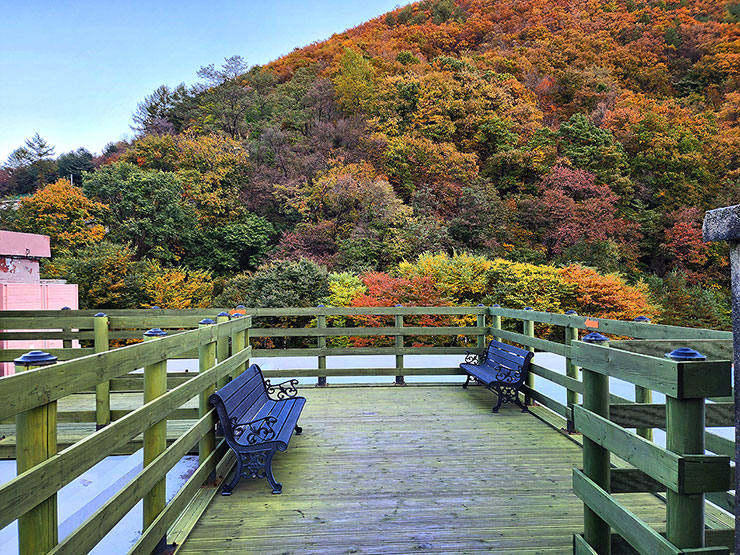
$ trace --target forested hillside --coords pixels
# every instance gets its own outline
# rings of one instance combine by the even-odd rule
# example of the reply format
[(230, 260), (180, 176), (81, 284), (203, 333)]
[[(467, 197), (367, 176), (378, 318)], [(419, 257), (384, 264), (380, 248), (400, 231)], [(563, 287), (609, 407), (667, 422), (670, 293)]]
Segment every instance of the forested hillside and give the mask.
[(727, 254), (723, 245), (702, 243), (701, 226), (704, 210), (740, 202), (740, 3), (705, 0), (545, 0), (425, 0), (396, 10), (322, 42), (296, 50), (266, 66), (249, 67), (239, 55), (200, 69), (198, 84), (160, 87), (138, 105), (133, 117), (136, 140), (111, 144), (97, 157), (82, 149), (58, 157), (38, 134), (13, 153), (0, 172), (0, 195), (22, 198), (16, 210), (6, 203), (0, 223), (4, 228), (51, 234), (55, 259), (45, 267), (46, 275), (80, 282), (85, 305), (99, 307), (149, 306), (302, 305), (493, 303), (629, 318), (644, 313), (662, 322), (727, 327), (729, 310)]

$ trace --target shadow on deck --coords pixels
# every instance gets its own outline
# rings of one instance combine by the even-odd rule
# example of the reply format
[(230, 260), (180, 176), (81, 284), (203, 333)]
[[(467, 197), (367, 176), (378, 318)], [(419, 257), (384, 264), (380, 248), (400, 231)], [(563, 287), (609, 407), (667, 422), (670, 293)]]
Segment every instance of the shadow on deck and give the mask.
[[(506, 404), (497, 416), (490, 412), (495, 397), (478, 386), (463, 391), (459, 386), (357, 387), (333, 386), (328, 388), (305, 388), (300, 392), (309, 398), (302, 416), (303, 436), (294, 436), (287, 452), (276, 455), (274, 463), (275, 476), (283, 485), (283, 495), (272, 495), (266, 481), (242, 480), (229, 498), (216, 495), (178, 552), (183, 553), (228, 552), (253, 554), (320, 553), (571, 553), (573, 532), (582, 532), (583, 504), (571, 491), (571, 468), (581, 466), (582, 452), (579, 446), (536, 417)], [(625, 494), (619, 498), (640, 516), (658, 529), (665, 529), (665, 504), (652, 494)]]

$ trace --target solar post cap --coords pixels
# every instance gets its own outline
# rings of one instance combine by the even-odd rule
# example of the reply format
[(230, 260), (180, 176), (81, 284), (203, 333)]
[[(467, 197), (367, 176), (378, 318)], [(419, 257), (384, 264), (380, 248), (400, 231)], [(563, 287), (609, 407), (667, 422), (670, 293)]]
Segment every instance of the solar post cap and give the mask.
[(105, 317), (108, 315), (105, 313), (101, 312), (94, 314), (94, 317)]
[(61, 310), (70, 310), (72, 309), (68, 306), (65, 306), (60, 309)]
[(166, 336), (167, 334), (168, 333), (159, 328), (152, 328), (143, 334), (144, 336), (149, 337), (155, 337)]
[(525, 307), (524, 310), (535, 310), (531, 307)]
[(610, 340), (605, 336), (598, 332), (591, 332), (583, 337), (582, 341), (589, 343), (593, 343), (596, 344), (608, 342)]
[(204, 318), (203, 320), (199, 321), (199, 324), (208, 325), (217, 323), (215, 321), (209, 318)]
[(566, 315), (577, 315), (577, 312), (574, 310), (570, 309), (565, 312)]
[(651, 319), (643, 315), (640, 315), (633, 319), (634, 322), (643, 323), (650, 323), (651, 321)]
[(158, 306), (152, 306), (151, 309), (154, 310), (160, 310), (162, 309)]
[(227, 312), (223, 311), (219, 313), (218, 312), (217, 317), (228, 317), (232, 316)]
[(33, 350), (14, 360), (14, 364), (28, 367), (31, 366), (44, 366), (54, 364), (57, 360), (59, 358), (48, 353), (40, 350)]
[(671, 359), (675, 361), (699, 361), (706, 360), (706, 356), (693, 349), (686, 347), (681, 347), (674, 350), (670, 352), (665, 354), (665, 357)]

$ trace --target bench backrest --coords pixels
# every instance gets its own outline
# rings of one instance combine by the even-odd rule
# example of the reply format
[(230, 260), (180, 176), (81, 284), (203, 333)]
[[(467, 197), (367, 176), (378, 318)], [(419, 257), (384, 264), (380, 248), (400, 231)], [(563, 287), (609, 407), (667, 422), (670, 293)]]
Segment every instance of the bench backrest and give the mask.
[(499, 375), (498, 379), (505, 382), (515, 384), (521, 383), (525, 380), (533, 354), (531, 351), (493, 340), (489, 344), (486, 350), (486, 363), (492, 365), (497, 365), (503, 367)]
[(217, 410), (223, 430), (224, 437), (229, 441), (233, 439), (233, 432), (232, 425), (238, 423), (244, 423), (252, 420), (263, 405), (270, 400), (265, 387), (263, 375), (259, 366), (254, 363), (241, 374), (210, 396), (209, 400)]

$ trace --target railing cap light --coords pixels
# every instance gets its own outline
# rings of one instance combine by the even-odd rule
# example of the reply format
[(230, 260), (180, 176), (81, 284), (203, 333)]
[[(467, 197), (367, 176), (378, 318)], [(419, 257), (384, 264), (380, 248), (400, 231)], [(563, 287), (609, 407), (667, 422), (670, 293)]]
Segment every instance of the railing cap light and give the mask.
[(14, 360), (14, 364), (28, 367), (31, 366), (45, 366), (54, 364), (59, 358), (41, 350), (33, 350)]
[(566, 315), (577, 315), (577, 312), (575, 310), (571, 309), (565, 312)]
[(199, 321), (199, 324), (206, 325), (214, 324), (217, 323), (213, 320), (209, 318), (204, 318), (203, 320)]
[(239, 312), (236, 312), (230, 316), (233, 318), (239, 318), (244, 316), (245, 315)]
[(610, 341), (607, 337), (602, 334), (598, 332), (590, 332), (582, 338), (582, 341), (589, 343), (604, 343)]
[(494, 304), (490, 306), (493, 308), (499, 308), (502, 306), (499, 304)]
[(162, 309), (158, 306), (151, 306), (150, 309), (155, 310), (160, 310)]
[(94, 314), (94, 317), (107, 317), (107, 314), (102, 312), (101, 312)]
[(525, 307), (524, 310), (528, 310), (530, 311), (534, 310), (533, 307)]
[(144, 336), (149, 337), (157, 337), (166, 336), (167, 334), (168, 333), (159, 328), (152, 328), (143, 334)]
[(706, 360), (706, 356), (693, 349), (686, 347), (682, 347), (674, 350), (670, 352), (665, 354), (665, 357), (671, 359), (675, 361), (697, 361)]
[(651, 319), (643, 315), (640, 315), (633, 319), (634, 322), (643, 323), (650, 323), (651, 321)]
[(68, 306), (64, 306), (59, 310), (70, 310), (72, 309)]
[(246, 309), (245, 305), (240, 304), (235, 307), (237, 309)]
[(230, 317), (230, 314), (228, 312), (224, 311), (223, 311), (219, 313), (218, 312), (217, 317)]

